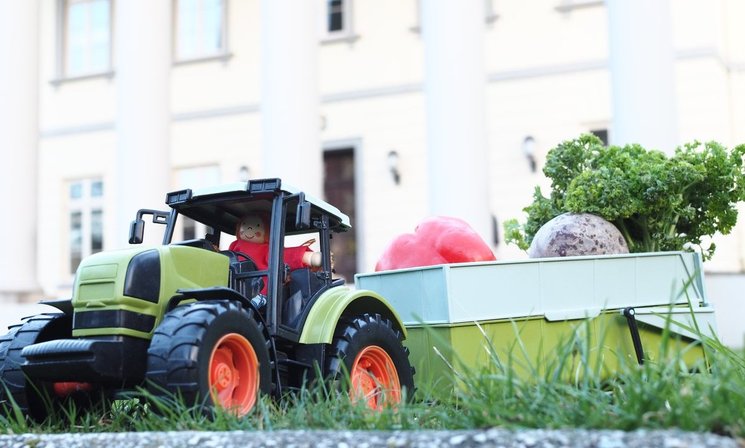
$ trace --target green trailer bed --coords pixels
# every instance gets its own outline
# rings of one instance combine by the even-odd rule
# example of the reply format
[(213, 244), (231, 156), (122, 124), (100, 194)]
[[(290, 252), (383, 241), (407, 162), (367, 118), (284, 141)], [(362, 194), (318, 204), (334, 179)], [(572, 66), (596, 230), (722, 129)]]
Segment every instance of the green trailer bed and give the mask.
[[(653, 253), (518, 260), (444, 265), (362, 274), (355, 276), (357, 288), (376, 291), (387, 299), (398, 312), (408, 330), (412, 362), (417, 367), (417, 383), (451, 374), (453, 369), (470, 369), (493, 366), (495, 355), (504, 363), (511, 362), (518, 372), (526, 375), (552, 368), (559, 362), (555, 354), (568, 352), (557, 348), (569, 343), (582, 345), (591, 362), (600, 358), (604, 375), (610, 375), (619, 363), (632, 363), (659, 358), (663, 344), (670, 354), (679, 352), (687, 364), (693, 365), (704, 357), (699, 332), (690, 330), (697, 327), (703, 335), (716, 335), (714, 311), (707, 299), (703, 278), (702, 263), (698, 254), (686, 252)], [(576, 356), (583, 352), (578, 346)]]

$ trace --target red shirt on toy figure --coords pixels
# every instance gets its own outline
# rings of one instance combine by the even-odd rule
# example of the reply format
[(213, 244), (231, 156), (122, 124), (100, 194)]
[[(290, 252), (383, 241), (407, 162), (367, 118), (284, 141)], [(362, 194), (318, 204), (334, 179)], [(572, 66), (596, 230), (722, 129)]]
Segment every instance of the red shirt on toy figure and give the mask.
[[(258, 270), (268, 270), (269, 247), (268, 240), (269, 228), (265, 220), (257, 215), (248, 215), (241, 220), (236, 228), (236, 241), (230, 244), (229, 250), (244, 253), (252, 259), (256, 265)], [(321, 266), (321, 252), (313, 252), (306, 244), (300, 246), (284, 248), (284, 262), (292, 270), (308, 267), (316, 268)], [(265, 284), (262, 294), (266, 294), (267, 285)]]

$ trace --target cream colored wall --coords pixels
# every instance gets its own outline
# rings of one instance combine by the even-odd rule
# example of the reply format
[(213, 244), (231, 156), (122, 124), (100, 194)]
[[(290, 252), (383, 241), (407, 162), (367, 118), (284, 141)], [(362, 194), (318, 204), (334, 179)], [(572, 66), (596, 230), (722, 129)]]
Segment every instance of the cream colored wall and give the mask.
[[(411, 231), (427, 213), (423, 48), (422, 36), (411, 28), (419, 25), (415, 0), (355, 0), (354, 5), (354, 39), (320, 44), (322, 139), (324, 143), (354, 142), (356, 147), (359, 196), (357, 225), (360, 237), (360, 270), (371, 270), (385, 245), (398, 234)], [(535, 137), (539, 163), (552, 146), (579, 133), (609, 126), (611, 106), (607, 60), (607, 16), (603, 5), (559, 13), (557, 0), (535, 2), (494, 2), (499, 19), (485, 26), (488, 128), (491, 207), (501, 223), (512, 217), (521, 217), (521, 209), (530, 203), (534, 185), (549, 186), (540, 173), (530, 173), (520, 145), (527, 134)], [(259, 101), (259, 0), (233, 0), (229, 2), (229, 59), (173, 66), (172, 73), (172, 103), (171, 150), (172, 180), (177, 169), (219, 165), (222, 181), (235, 181), (240, 166), (248, 165), (252, 176), (261, 176)], [(39, 263), (43, 286), (51, 294), (71, 281), (64, 271), (66, 260), (66, 180), (101, 175), (107, 187), (113, 186), (115, 93), (116, 77), (70, 82), (55, 86), (49, 83), (55, 76), (55, 0), (42, 0), (40, 190), (40, 219), (51, 232), (39, 232)], [(728, 144), (745, 141), (745, 85), (745, 36), (740, 24), (745, 13), (742, 1), (676, 0), (673, 4), (679, 120), (681, 141), (715, 139)], [(719, 243), (720, 255), (706, 266), (708, 270), (741, 271), (743, 229)], [(393, 185), (385, 157), (392, 148), (400, 153), (401, 185)], [(525, 257), (521, 251), (501, 245), (497, 250), (500, 258)], [(109, 249), (114, 238), (107, 229), (104, 246)], [(107, 200), (106, 219), (112, 216), (112, 202)]]
[(259, 64), (260, 52), (259, 31), (259, 0), (234, 0), (228, 2), (228, 35), (227, 39), (230, 56), (226, 61), (209, 61), (174, 65), (172, 72), (172, 85), (171, 96), (173, 114), (179, 114), (217, 110), (239, 106), (258, 106), (260, 93)]
[(233, 115), (206, 119), (177, 121), (172, 124), (171, 159), (173, 170), (211, 165), (217, 165), (221, 168), (221, 182), (232, 182), (237, 181), (240, 167), (244, 165), (248, 167), (252, 176), (260, 174), (261, 160), (261, 153), (259, 149), (260, 126), (258, 113)]
[(489, 72), (509, 70), (522, 70), (532, 67), (560, 66), (591, 60), (607, 58), (607, 20), (605, 7), (595, 6), (577, 9), (567, 12), (560, 12), (555, 9), (561, 2), (556, 0), (541, 0), (526, 2), (495, 2), (495, 12), (500, 16), (487, 30), (487, 68)]
[(319, 61), (321, 92), (325, 94), (365, 90), (423, 82), (423, 54), (421, 36), (410, 29), (417, 24), (416, 1), (384, 0), (375, 1), (353, 1), (354, 20), (354, 33), (358, 38), (348, 41), (335, 41), (322, 44)]

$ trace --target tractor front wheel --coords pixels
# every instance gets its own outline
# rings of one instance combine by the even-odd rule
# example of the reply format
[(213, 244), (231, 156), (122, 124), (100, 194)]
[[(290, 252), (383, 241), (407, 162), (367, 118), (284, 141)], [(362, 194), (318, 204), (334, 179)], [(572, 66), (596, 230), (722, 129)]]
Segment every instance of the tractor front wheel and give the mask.
[(377, 314), (366, 314), (352, 318), (343, 318), (337, 327), (326, 373), (331, 377), (338, 380), (348, 375), (350, 395), (353, 400), (363, 402), (372, 409), (381, 409), (385, 406), (399, 404), (407, 392), (410, 399), (414, 390), (413, 371), (408, 358), (408, 349), (402, 345), (402, 333), (395, 329), (390, 321)]
[(10, 332), (0, 338), (0, 410), (6, 415), (12, 413), (14, 403), (22, 413), (29, 415), (35, 421), (43, 421), (54, 408), (52, 405), (54, 401), (58, 401), (53, 391), (52, 385), (28, 378), (21, 369), (21, 365), (25, 362), (25, 358), (20, 354), (24, 347), (32, 344), (71, 337), (72, 325), (72, 316), (59, 313), (50, 313), (29, 317), (23, 323), (10, 327)]
[(188, 406), (200, 405), (208, 415), (213, 407), (218, 407), (242, 417), (254, 408), (260, 393), (271, 393), (271, 367), (269, 351), (269, 341), (263, 326), (255, 317), (253, 310), (245, 310), (239, 303), (228, 301), (204, 301), (178, 307), (166, 314), (162, 322), (155, 331), (148, 353), (147, 381), (150, 392), (157, 396), (169, 395), (182, 398)]

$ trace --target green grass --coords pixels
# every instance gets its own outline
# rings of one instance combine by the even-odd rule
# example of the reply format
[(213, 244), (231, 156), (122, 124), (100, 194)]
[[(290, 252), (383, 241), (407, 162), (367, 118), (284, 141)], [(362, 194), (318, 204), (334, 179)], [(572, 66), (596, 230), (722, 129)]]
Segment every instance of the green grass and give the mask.
[[(692, 431), (714, 432), (735, 437), (745, 437), (745, 359), (741, 353), (730, 350), (716, 341), (707, 341), (708, 367), (702, 363), (695, 374), (681, 362), (680, 354), (668, 353), (664, 361), (649, 360), (642, 367), (633, 363), (624, 364), (612, 378), (602, 378), (600, 363), (591, 363), (576, 339), (563, 344), (553, 362), (543, 366), (529, 366), (536, 374), (529, 380), (520, 379), (513, 367), (522, 357), (517, 343), (514, 356), (500, 360), (491, 350), (492, 362), (488, 369), (473, 371), (453, 366), (462, 385), (454, 393), (442, 393), (443, 388), (420, 384), (413, 402), (374, 412), (350, 401), (345, 395), (320, 386), (299, 392), (279, 402), (263, 397), (249, 417), (239, 418), (218, 410), (211, 418), (178, 402), (158, 399), (143, 393), (128, 400), (118, 400), (107, 408), (85, 413), (70, 404), (41, 424), (30, 423), (19, 412), (0, 418), (0, 425), (9, 434), (21, 433), (189, 430), (255, 430), (310, 429), (371, 430), (464, 429), (493, 427), (514, 428), (572, 428), (633, 430), (639, 428), (661, 429), (675, 427)], [(572, 364), (564, 361), (571, 358), (575, 360)]]

